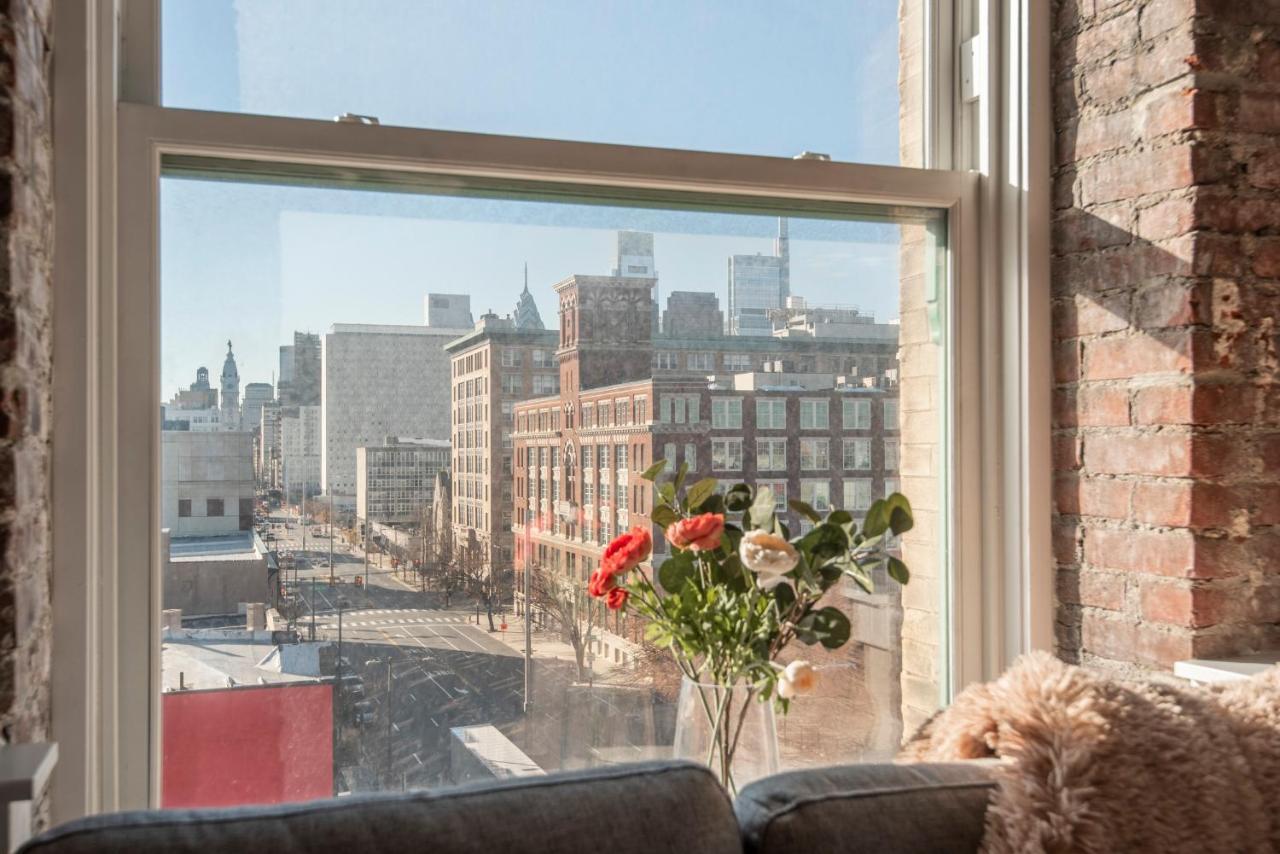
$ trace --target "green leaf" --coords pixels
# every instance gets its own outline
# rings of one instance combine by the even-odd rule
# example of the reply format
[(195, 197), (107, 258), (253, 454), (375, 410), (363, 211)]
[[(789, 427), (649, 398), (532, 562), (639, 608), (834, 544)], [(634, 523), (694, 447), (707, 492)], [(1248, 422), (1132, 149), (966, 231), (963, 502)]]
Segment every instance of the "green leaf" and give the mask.
[(652, 482), (663, 472), (667, 465), (667, 460), (664, 458), (656, 461), (640, 475), (641, 479)]
[(889, 528), (889, 520), (890, 510), (884, 499), (878, 499), (872, 503), (866, 514), (863, 524), (863, 533), (868, 539), (880, 536)]
[(910, 575), (908, 568), (904, 562), (897, 558), (891, 556), (888, 558), (887, 569), (888, 575), (900, 584), (905, 585), (908, 583)]
[(656, 505), (649, 515), (652, 522), (664, 529), (679, 519), (678, 514), (668, 506), (664, 505)]
[(772, 591), (779, 607), (779, 611), (783, 613), (794, 604), (796, 597), (794, 590), (789, 583), (785, 581), (774, 587)]
[(889, 517), (889, 526), (895, 535), (899, 535), (908, 531), (913, 527), (914, 521), (909, 501), (903, 494), (894, 492), (884, 500), (890, 510)]
[(811, 530), (796, 544), (797, 548), (816, 559), (816, 562), (845, 554), (848, 549), (848, 539), (843, 529), (836, 525), (825, 522), (817, 525)]
[(820, 642), (826, 649), (837, 649), (847, 643), (851, 635), (851, 625), (847, 616), (837, 608), (828, 606), (815, 613), (821, 632)]
[(671, 482), (665, 482), (658, 486), (659, 495), (670, 505), (675, 505), (675, 488)]
[(702, 502), (701, 507), (701, 512), (708, 513), (719, 513), (724, 514), (725, 508), (723, 496), (717, 494), (713, 494)]
[(821, 516), (812, 506), (805, 502), (797, 499), (792, 499), (788, 501), (788, 505), (794, 510), (807, 518), (812, 522), (817, 523), (821, 521)]
[(682, 488), (688, 472), (688, 465), (687, 461), (683, 461), (680, 465), (674, 480), (674, 490), (678, 493)]
[(730, 488), (724, 497), (725, 509), (731, 512), (740, 512), (748, 509), (751, 504), (751, 494), (750, 487), (743, 483), (739, 483)]
[(845, 529), (847, 534), (852, 535), (848, 528), (853, 522), (853, 518), (851, 514), (844, 510), (836, 510), (829, 513), (826, 522), (837, 525)]
[(714, 477), (709, 477), (697, 482), (688, 490), (686, 498), (688, 506), (691, 511), (696, 510), (711, 496), (714, 495), (718, 482)]
[(768, 486), (758, 489), (750, 509), (750, 518), (752, 526), (772, 533), (774, 526), (774, 513), (775, 499), (772, 491)]
[(669, 558), (660, 565), (658, 572), (658, 580), (663, 589), (670, 594), (678, 591), (687, 583), (694, 572), (693, 560), (685, 553), (680, 553)]

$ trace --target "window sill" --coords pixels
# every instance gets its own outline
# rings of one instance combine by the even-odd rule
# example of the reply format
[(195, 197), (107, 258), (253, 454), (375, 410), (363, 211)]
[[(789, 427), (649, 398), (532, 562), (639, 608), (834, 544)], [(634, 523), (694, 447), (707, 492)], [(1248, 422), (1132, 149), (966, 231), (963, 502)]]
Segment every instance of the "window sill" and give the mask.
[(1280, 649), (1255, 655), (1218, 659), (1194, 659), (1178, 661), (1174, 666), (1175, 675), (1196, 683), (1205, 684), (1227, 683), (1245, 680), (1280, 662)]

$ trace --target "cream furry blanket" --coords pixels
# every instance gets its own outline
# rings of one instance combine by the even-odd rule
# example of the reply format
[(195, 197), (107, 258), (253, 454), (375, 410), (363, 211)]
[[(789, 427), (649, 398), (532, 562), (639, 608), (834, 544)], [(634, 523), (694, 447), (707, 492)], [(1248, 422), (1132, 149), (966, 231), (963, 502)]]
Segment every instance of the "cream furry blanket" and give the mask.
[(1023, 656), (996, 682), (971, 686), (922, 728), (904, 748), (901, 759), (936, 761), (997, 757), (999, 786), (988, 809), (984, 852), (1280, 852), (1280, 667), (1228, 686), (1201, 687), (1169, 682), (1124, 683), (1060, 661), (1045, 652)]

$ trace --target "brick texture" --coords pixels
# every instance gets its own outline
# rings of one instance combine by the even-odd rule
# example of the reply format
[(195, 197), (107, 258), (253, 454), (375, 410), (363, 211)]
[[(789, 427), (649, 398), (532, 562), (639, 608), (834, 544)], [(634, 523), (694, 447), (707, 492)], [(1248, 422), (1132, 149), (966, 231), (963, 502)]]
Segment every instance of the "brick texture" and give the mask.
[(48, 740), (50, 724), (49, 681), (51, 660), (49, 486), (49, 419), (52, 341), (50, 311), (51, 300), (52, 210), (50, 68), (51, 2), (47, 0), (12, 0), (0, 7), (0, 743)]
[(1053, 230), (1055, 538), (1059, 654), (1069, 660), (1118, 669), (1166, 668), (1181, 657), (1243, 653), (1280, 644), (1280, 464), (1280, 216), (1280, 20), (1274, 0), (1115, 0), (1056, 0), (1053, 60), (1055, 155)]

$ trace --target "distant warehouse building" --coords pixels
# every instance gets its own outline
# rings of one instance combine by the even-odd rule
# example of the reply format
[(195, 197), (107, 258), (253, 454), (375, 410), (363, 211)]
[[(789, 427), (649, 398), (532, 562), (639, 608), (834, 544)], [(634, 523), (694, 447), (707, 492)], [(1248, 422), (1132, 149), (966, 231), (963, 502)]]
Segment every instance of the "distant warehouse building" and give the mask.
[(386, 524), (409, 522), (418, 519), (423, 509), (432, 504), (437, 474), (449, 467), (451, 444), (448, 440), (388, 437), (384, 444), (356, 448), (356, 512), (359, 519)]

